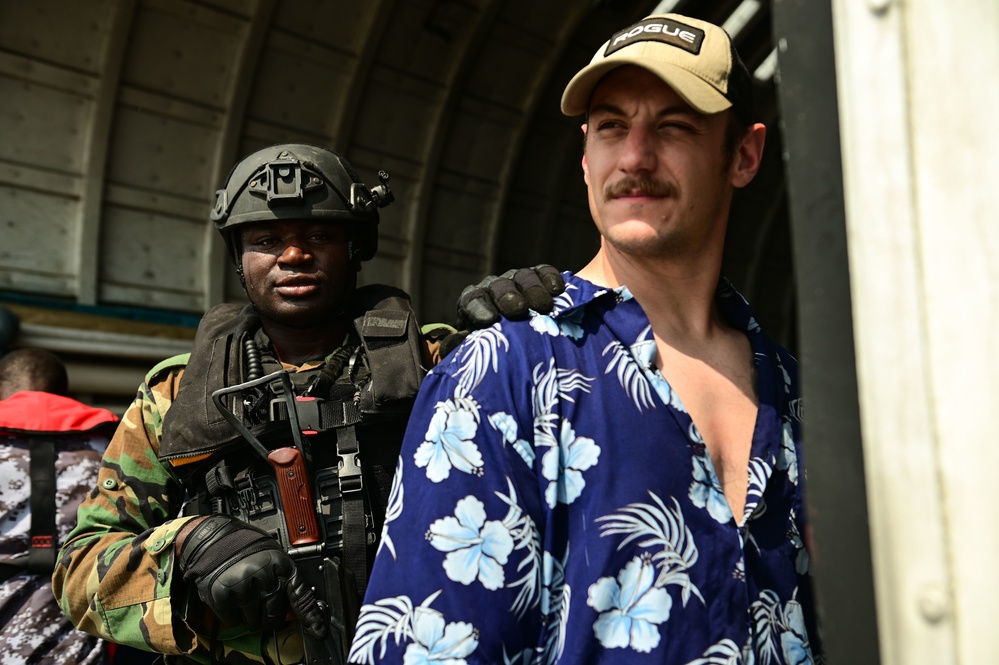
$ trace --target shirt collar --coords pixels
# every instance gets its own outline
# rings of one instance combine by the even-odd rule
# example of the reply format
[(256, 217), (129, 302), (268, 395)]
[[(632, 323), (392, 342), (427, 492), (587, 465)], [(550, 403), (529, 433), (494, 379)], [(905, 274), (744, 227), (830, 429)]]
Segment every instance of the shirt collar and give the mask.
[[(572, 317), (574, 313), (593, 304), (627, 301), (633, 299), (632, 295), (626, 286), (614, 288), (598, 286), (570, 272), (564, 272), (563, 276), (566, 284), (565, 292), (556, 298), (554, 307), (550, 315), (553, 319), (563, 319)], [(715, 299), (724, 318), (734, 328), (751, 333), (757, 333), (761, 331), (748, 302), (733, 286), (727, 278), (721, 276), (716, 290)]]

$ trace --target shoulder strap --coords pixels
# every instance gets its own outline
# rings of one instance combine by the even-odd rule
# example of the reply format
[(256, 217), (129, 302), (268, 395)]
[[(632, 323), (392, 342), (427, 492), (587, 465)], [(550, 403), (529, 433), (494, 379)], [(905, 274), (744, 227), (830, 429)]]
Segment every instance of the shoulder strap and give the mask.
[(51, 574), (54, 568), (57, 539), (56, 518), (55, 439), (49, 436), (39, 436), (30, 438), (30, 464), (29, 473), (31, 481), (30, 505), (31, 509), (31, 537), (27, 568), (31, 572), (41, 574)]
[(29, 573), (41, 575), (51, 575), (55, 565), (57, 541), (56, 521), (55, 438), (49, 435), (31, 435), (29, 439), (30, 460), (29, 465), (29, 475), (31, 483), (30, 506), (31, 517), (30, 540), (30, 548), (27, 555), (0, 563), (0, 583), (19, 573)]

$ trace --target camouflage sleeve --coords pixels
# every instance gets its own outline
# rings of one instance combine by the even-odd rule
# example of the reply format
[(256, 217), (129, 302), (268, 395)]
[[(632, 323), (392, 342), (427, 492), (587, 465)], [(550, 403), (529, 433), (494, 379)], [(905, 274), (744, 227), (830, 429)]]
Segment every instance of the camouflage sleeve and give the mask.
[(63, 610), (79, 629), (119, 643), (168, 654), (190, 653), (198, 647), (198, 638), (185, 621), (186, 604), (172, 596), (174, 572), (174, 536), (190, 518), (177, 518), (184, 498), (183, 486), (171, 469), (157, 458), (164, 414), (171, 404), (183, 372), (181, 365), (147, 378), (120, 423), (103, 458), (97, 485), (78, 509), (78, 522), (62, 548), (53, 577), (53, 590)]

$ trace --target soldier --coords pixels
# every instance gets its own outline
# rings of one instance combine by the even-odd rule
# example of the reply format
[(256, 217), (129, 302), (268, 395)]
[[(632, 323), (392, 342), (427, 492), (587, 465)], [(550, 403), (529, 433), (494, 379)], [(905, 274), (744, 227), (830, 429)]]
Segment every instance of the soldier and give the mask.
[[(167, 655), (164, 662), (342, 662), (386, 511), (398, 450), (414, 396), (427, 368), (435, 364), (434, 346), (454, 330), (442, 325), (423, 335), (405, 293), (387, 286), (356, 287), (357, 272), (377, 251), (378, 210), (393, 200), (382, 172), (380, 184), (368, 189), (343, 157), (315, 146), (288, 144), (261, 149), (235, 165), (210, 217), (222, 234), (250, 303), (244, 307), (223, 304), (206, 312), (190, 354), (166, 360), (150, 371), (111, 442), (96, 487), (80, 510), (79, 524), (62, 550), (53, 582), (64, 610), (81, 630)], [(525, 301), (508, 278), (466, 291), (460, 304), (466, 320), (496, 317), (489, 294), (514, 310)], [(562, 285), (554, 268), (518, 272), (533, 307), (546, 307)]]
[(59, 541), (64, 540), (75, 523), (77, 507), (95, 483), (102, 454), (119, 418), (109, 411), (85, 405), (67, 396), (67, 374), (64, 365), (53, 353), (40, 349), (26, 348), (13, 351), (0, 358), (0, 661), (6, 665), (79, 663), (89, 665), (107, 662), (102, 640), (76, 630), (54, 600), (50, 581)]

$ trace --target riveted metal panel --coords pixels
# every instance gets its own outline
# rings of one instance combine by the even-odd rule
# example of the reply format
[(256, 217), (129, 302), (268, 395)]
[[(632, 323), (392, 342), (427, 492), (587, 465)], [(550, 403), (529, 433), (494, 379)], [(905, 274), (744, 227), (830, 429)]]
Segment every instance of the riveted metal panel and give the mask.
[(254, 12), (256, 7), (260, 5), (260, 0), (198, 0), (199, 5), (212, 7), (226, 13), (242, 17), (250, 17)]
[(220, 108), (228, 97), (227, 91), (233, 81), (232, 68), (241, 33), (246, 27), (245, 21), (192, 3), (175, 0), (158, 0), (142, 4), (136, 14), (133, 26), (129, 51), (122, 74), (122, 82), (161, 92), (168, 96), (197, 102)]
[[(429, 240), (430, 244), (483, 255), (486, 241), (486, 227), (478, 221), (489, 219), (494, 212), (498, 201), (499, 190), (495, 182), (478, 180), (466, 174), (447, 171), (438, 173), (438, 183), (430, 211), (430, 217), (438, 228), (445, 227), (447, 230)], [(431, 260), (428, 254), (427, 261)]]
[(482, 14), (480, 10), (464, 3), (454, 2), (407, 2), (396, 3), (377, 58), (379, 64), (398, 71), (410, 73), (420, 78), (440, 84), (449, 82), (466, 52), (468, 42), (475, 33)]
[(0, 161), (0, 183), (6, 184), (18, 189), (30, 189), (36, 191), (54, 194), (68, 198), (79, 198), (82, 187), (82, 181), (78, 175), (59, 173), (49, 169), (36, 167), (25, 164)]
[(256, 83), (250, 97), (247, 115), (257, 121), (324, 135), (329, 133), (328, 127), (340, 106), (346, 102), (342, 93), (348, 84), (355, 60), (351, 54), (329, 48), (288, 34), (272, 33), (266, 44), (257, 69)]
[(304, 39), (349, 53), (356, 53), (362, 48), (364, 40), (376, 19), (379, 11), (388, 3), (371, 0), (321, 0), (309, 2), (280, 2), (275, 11), (273, 25), (283, 31), (298, 35)]
[(203, 309), (203, 295), (199, 281), (202, 274), (202, 264), (207, 247), (201, 242), (203, 223), (156, 213), (109, 205), (105, 209), (105, 217), (102, 253), (105, 259), (101, 267), (101, 298), (103, 302), (195, 311)]
[(0, 160), (35, 165), (63, 172), (81, 173), (86, 136), (85, 128), (88, 124), (93, 102), (85, 97), (25, 81), (19, 81), (0, 75), (0, 125), (8, 139), (0, 141)]
[(456, 318), (456, 301), (464, 285), (478, 282), (482, 277), (482, 267), (484, 258), (481, 254), (470, 255), (428, 246), (426, 250), (426, 260), (422, 268), (424, 286), (422, 290), (423, 295), (418, 303), (421, 313), (420, 322), (441, 322), (453, 324)]
[(477, 55), (466, 85), (466, 93), (506, 107), (522, 109), (534, 99), (537, 89), (544, 82), (538, 78), (546, 72), (545, 63), (550, 57), (551, 42), (547, 41), (519, 26), (514, 26), (507, 23), (496, 23), (490, 27), (488, 38), (484, 40), (481, 51)]
[(5, 50), (22, 54), (30, 58), (63, 66), (78, 71), (97, 72), (101, 64), (102, 50), (106, 41), (114, 0), (47, 0), (43, 2), (19, 2), (11, 0), (0, 4), (0, 44)]
[(392, 154), (418, 156), (426, 154), (427, 143), (432, 137), (429, 128), (433, 127), (446, 93), (446, 89), (392, 70), (376, 67), (371, 72), (359, 107), (365, 110), (358, 115), (351, 139), (353, 144), (373, 150), (391, 150)]
[[(517, 167), (511, 174), (514, 188), (528, 192), (550, 195), (551, 191), (565, 175), (562, 166), (573, 169), (573, 175), (578, 174), (578, 179), (583, 179), (579, 166), (582, 154), (582, 133), (578, 130), (574, 132), (567, 130), (564, 120), (553, 122), (539, 118), (531, 126), (525, 137), (521, 153), (532, 157), (518, 160)], [(569, 157), (565, 161), (552, 159), (555, 155)], [(570, 160), (574, 149), (577, 157), (574, 164)]]
[(320, 145), (328, 144), (328, 137), (318, 132), (310, 131), (313, 127), (289, 127), (278, 125), (268, 121), (262, 121), (247, 117), (240, 146), (236, 153), (237, 158), (250, 154), (261, 148), (280, 143), (302, 143)]
[(93, 96), (96, 92), (98, 85), (96, 77), (88, 73), (83, 73), (47, 63), (17, 54), (0, 52), (0, 73), (12, 78), (41, 85), (82, 96)]
[(79, 201), (69, 197), (34, 191), (0, 184), (0, 289), (64, 295), (72, 295), (75, 282), (75, 259), (76, 229), (74, 222), (78, 216)]
[(520, 115), (495, 107), (481, 101), (465, 98), (461, 103), (451, 122), (443, 155), (443, 162), (449, 170), (463, 172), (478, 178), (498, 182), (505, 166), (510, 160), (510, 151), (515, 148)]
[(213, 192), (212, 150), (219, 131), (202, 125), (150, 113), (142, 109), (118, 107), (115, 137), (110, 149), (107, 179), (114, 183), (159, 191), (208, 202)]

